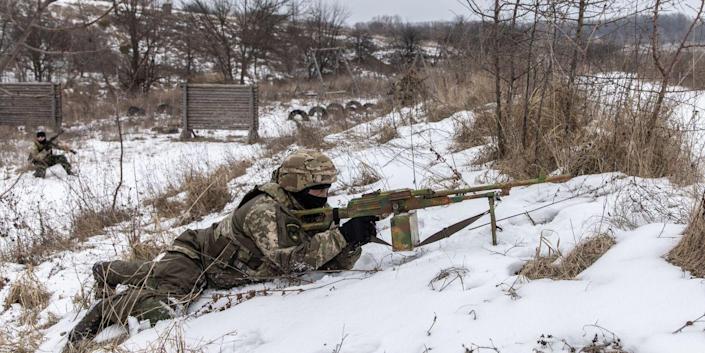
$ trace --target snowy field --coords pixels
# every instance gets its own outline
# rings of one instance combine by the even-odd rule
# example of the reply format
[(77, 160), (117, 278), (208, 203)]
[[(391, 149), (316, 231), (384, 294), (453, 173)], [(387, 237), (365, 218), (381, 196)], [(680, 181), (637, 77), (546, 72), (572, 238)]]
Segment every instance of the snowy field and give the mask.
[[(502, 228), (497, 246), (491, 246), (488, 215), (452, 237), (409, 252), (394, 253), (382, 244), (366, 244), (354, 271), (339, 273), (310, 273), (301, 278), (301, 283), (270, 282), (224, 291), (207, 291), (180, 319), (161, 322), (151, 329), (133, 323), (127, 330), (113, 326), (97, 338), (104, 340), (129, 333), (122, 349), (150, 352), (164, 345), (167, 352), (177, 352), (180, 340), (192, 351), (277, 353), (284, 352), (347, 352), (351, 353), (414, 352), (566, 352), (589, 345), (597, 337), (598, 344), (619, 341), (626, 351), (637, 353), (701, 353), (705, 351), (705, 323), (696, 323), (674, 334), (679, 327), (705, 313), (705, 282), (666, 262), (663, 257), (680, 240), (696, 187), (676, 187), (664, 179), (642, 179), (611, 173), (577, 177), (563, 184), (544, 184), (513, 189), (499, 204), (496, 212)], [(340, 171), (330, 204), (341, 205), (350, 198), (376, 189), (461, 187), (497, 181), (497, 171), (470, 163), (480, 148), (453, 151), (452, 137), (456, 124), (473, 119), (472, 112), (459, 112), (442, 121), (428, 124), (414, 109), (384, 116), (325, 138), (332, 147), (327, 151)], [(125, 181), (119, 202), (130, 205), (145, 190), (160, 189), (183, 169), (174, 166), (189, 163), (210, 169), (233, 159), (251, 159), (254, 163), (247, 173), (228, 184), (237, 196), (223, 211), (182, 227), (172, 226), (168, 220), (158, 224), (144, 216), (145, 237), (174, 237), (187, 228), (206, 227), (233, 209), (243, 191), (267, 180), (285, 153), (266, 157), (262, 145), (248, 145), (243, 142), (180, 142), (165, 136), (153, 137), (144, 132), (125, 136)], [(91, 264), (121, 256), (127, 244), (127, 225), (118, 225), (89, 240), (77, 251), (59, 253), (34, 268), (36, 276), (53, 292), (50, 304), (41, 314), (43, 322), (56, 315), (60, 322), (45, 329), (40, 352), (60, 352), (65, 334), (84, 313), (73, 299), (92, 288)], [(59, 167), (47, 180), (36, 180), (26, 171), (12, 191), (19, 202), (15, 210), (29, 216), (37, 203), (56, 229), (68, 230), (65, 210), (80, 200), (74, 191), (82, 185), (111, 194), (116, 182), (117, 143), (92, 139), (81, 142), (81, 152), (73, 162), (79, 167), (80, 178), (65, 177)], [(618, 243), (575, 280), (529, 280), (516, 274), (527, 260), (533, 258), (541, 241), (567, 254), (576, 243), (599, 234), (613, 235)], [(419, 211), (420, 234), (422, 238), (462, 219), (487, 210), (487, 201), (483, 199)], [(285, 135), (295, 128), (283, 106), (266, 108), (259, 134), (269, 137)], [(27, 267), (6, 263), (0, 269), (0, 276), (10, 280), (0, 292), (0, 301), (8, 295), (10, 285)], [(21, 308), (16, 303), (0, 313), (0, 325), (18, 330)], [(399, 126), (399, 137), (381, 144), (375, 142), (381, 127), (393, 123)], [(390, 241), (389, 218), (376, 223), (382, 239)], [(373, 184), (356, 185), (370, 172), (381, 178)], [(18, 175), (5, 175), (0, 190), (5, 190)], [(452, 276), (435, 280), (441, 271), (451, 269)], [(705, 102), (693, 96), (694, 105), (705, 108)]]

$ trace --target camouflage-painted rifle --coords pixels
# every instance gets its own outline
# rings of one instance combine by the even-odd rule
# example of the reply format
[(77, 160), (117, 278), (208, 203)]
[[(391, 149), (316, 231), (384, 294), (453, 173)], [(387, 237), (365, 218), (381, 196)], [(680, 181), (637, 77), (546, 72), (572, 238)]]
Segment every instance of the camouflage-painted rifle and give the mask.
[[(346, 207), (338, 208), (320, 208), (307, 210), (293, 211), (294, 215), (302, 221), (302, 229), (309, 231), (322, 231), (330, 228), (333, 223), (338, 224), (341, 219), (345, 219), (366, 216), (377, 216), (381, 218), (394, 214), (391, 220), (392, 232), (392, 246), (394, 251), (409, 250), (450, 236), (486, 214), (490, 213), (492, 225), (493, 242), (496, 246), (496, 227), (494, 213), (494, 203), (498, 196), (508, 195), (511, 188), (549, 182), (563, 182), (572, 178), (568, 175), (547, 177), (511, 182), (483, 185), (460, 189), (438, 191), (430, 189), (415, 190), (409, 189), (402, 189), (387, 191), (379, 191), (363, 195), (349, 201)], [(488, 211), (456, 223), (429, 237), (419, 244), (417, 222), (415, 210), (431, 207), (447, 205), (464, 201), (482, 198), (487, 198), (490, 206)], [(386, 243), (378, 239), (373, 241)], [(314, 218), (314, 222), (306, 221)]]

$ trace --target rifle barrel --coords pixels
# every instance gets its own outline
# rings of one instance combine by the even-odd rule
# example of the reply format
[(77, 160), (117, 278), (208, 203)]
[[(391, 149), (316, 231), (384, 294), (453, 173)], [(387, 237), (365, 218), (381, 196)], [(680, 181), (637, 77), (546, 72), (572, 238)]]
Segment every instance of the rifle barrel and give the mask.
[(468, 188), (453, 190), (442, 190), (434, 193), (430, 196), (445, 196), (470, 193), (474, 192), (496, 190), (507, 189), (515, 187), (532, 185), (549, 182), (563, 182), (571, 179), (572, 175), (559, 175), (561, 176), (543, 177), (525, 180), (503, 183), (499, 183), (476, 186)]

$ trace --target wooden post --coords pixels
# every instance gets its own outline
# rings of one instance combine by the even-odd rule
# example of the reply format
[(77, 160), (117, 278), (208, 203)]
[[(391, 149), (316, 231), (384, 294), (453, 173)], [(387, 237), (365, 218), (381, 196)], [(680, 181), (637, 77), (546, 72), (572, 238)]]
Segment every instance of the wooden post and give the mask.
[(488, 197), (489, 205), (489, 209), (491, 221), (492, 246), (496, 246), (498, 244), (497, 241), (497, 237), (496, 233), (497, 229), (495, 211), (495, 197), (494, 195), (490, 197)]
[(184, 82), (180, 84), (182, 91), (182, 129), (180, 137), (184, 140), (191, 138), (191, 134), (188, 128), (188, 116), (187, 112), (188, 108), (188, 82)]
[(250, 106), (251, 126), (248, 135), (248, 143), (251, 144), (256, 143), (259, 137), (258, 134), (258, 92), (256, 84), (251, 86), (250, 102), (249, 100)]

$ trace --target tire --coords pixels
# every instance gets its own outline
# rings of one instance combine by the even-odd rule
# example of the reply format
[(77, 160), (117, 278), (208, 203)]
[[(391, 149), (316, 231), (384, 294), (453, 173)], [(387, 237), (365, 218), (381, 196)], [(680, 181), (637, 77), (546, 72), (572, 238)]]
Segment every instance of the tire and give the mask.
[(134, 106), (130, 106), (127, 111), (127, 115), (130, 116), (145, 116), (146, 114), (145, 110), (142, 108)]
[(327, 112), (326, 108), (325, 108), (321, 106), (315, 106), (310, 109), (308, 113), (309, 117), (316, 117), (317, 119), (322, 121), (327, 120), (328, 116), (328, 112)]
[[(303, 121), (310, 121), (308, 113), (303, 110), (299, 109), (294, 109), (296, 110), (291, 111), (288, 116), (288, 120), (291, 120), (296, 122), (299, 123)], [(296, 119), (297, 116), (300, 116), (300, 119)]]
[(347, 102), (345, 106), (347, 110), (354, 112), (358, 112), (362, 110), (363, 106), (360, 102), (354, 100), (350, 100), (352, 101)]
[(169, 116), (172, 112), (172, 109), (170, 105), (166, 103), (161, 103), (163, 104), (159, 104), (156, 108), (156, 112), (159, 114), (169, 114)]

